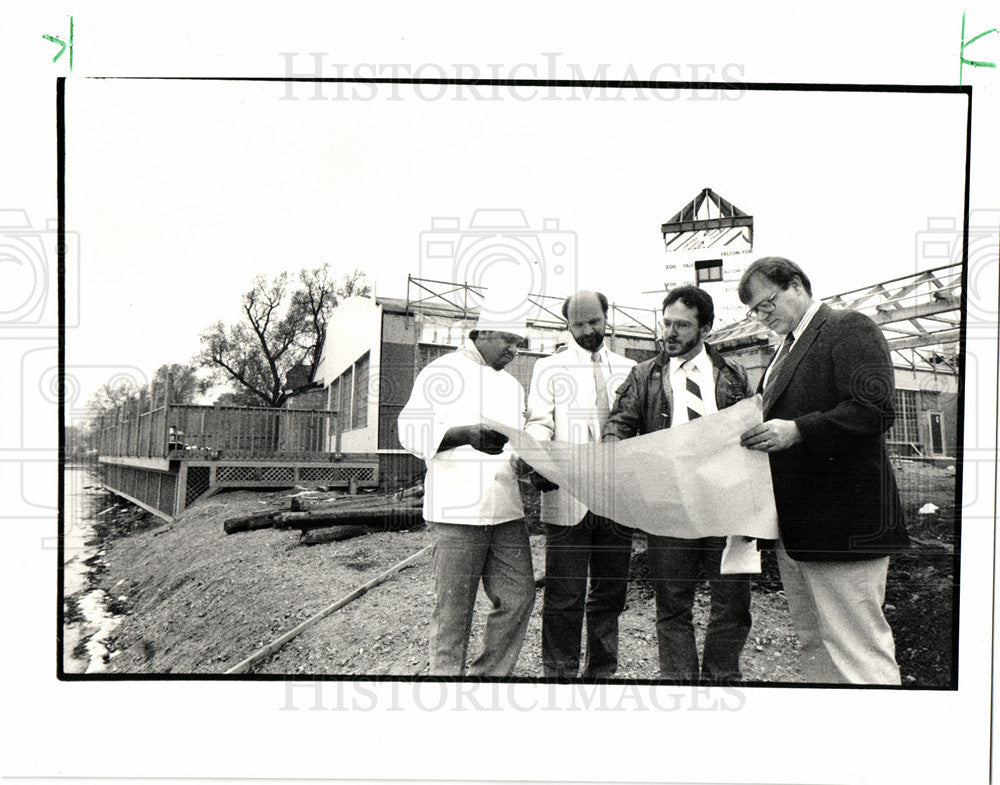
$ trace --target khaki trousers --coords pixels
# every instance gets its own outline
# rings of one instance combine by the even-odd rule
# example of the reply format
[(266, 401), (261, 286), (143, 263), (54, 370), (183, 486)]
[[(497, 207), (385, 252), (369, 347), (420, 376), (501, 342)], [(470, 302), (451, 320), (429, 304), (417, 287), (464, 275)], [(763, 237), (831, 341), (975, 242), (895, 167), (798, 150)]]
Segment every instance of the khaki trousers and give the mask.
[(802, 659), (805, 681), (814, 683), (900, 685), (900, 675), (895, 656), (893, 636), (882, 609), (889, 557), (855, 561), (811, 562), (791, 560), (779, 540), (777, 547), (778, 564), (793, 626), (802, 647)]

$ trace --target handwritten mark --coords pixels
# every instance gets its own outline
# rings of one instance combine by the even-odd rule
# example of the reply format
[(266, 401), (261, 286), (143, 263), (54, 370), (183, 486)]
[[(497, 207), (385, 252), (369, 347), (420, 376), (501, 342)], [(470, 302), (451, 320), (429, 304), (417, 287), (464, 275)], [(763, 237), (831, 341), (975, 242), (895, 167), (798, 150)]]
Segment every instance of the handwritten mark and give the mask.
[(974, 67), (997, 68), (997, 64), (992, 62), (971, 60), (965, 58), (965, 51), (966, 47), (983, 37), (992, 33), (997, 33), (999, 29), (995, 28), (985, 31), (967, 40), (965, 38), (965, 12), (963, 12), (962, 19), (962, 30), (960, 54), (960, 76), (959, 85), (962, 85), (963, 69), (966, 64)]
[(70, 15), (70, 27), (68, 43), (57, 37), (45, 34), (42, 35), (43, 39), (61, 45), (59, 52), (53, 58), (52, 63), (56, 62), (64, 53), (68, 47), (69, 53), (69, 68), (72, 72), (73, 64), (73, 17)]

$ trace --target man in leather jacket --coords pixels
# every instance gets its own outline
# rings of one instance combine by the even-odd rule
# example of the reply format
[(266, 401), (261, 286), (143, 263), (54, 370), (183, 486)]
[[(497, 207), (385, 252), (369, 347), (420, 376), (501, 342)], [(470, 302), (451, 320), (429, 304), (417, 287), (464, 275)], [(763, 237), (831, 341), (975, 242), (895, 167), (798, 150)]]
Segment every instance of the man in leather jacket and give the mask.
[[(664, 679), (716, 683), (740, 680), (739, 658), (751, 625), (749, 575), (721, 575), (719, 571), (726, 537), (688, 539), (646, 534), (649, 569), (656, 597), (660, 677)], [(752, 395), (745, 370), (703, 343), (714, 322), (714, 306), (711, 296), (696, 286), (683, 286), (670, 291), (663, 302), (661, 355), (637, 365), (617, 392), (617, 399), (603, 431), (603, 441), (619, 440), (683, 424), (732, 405)], [(700, 666), (694, 635), (693, 604), (702, 569), (710, 581), (711, 608)]]

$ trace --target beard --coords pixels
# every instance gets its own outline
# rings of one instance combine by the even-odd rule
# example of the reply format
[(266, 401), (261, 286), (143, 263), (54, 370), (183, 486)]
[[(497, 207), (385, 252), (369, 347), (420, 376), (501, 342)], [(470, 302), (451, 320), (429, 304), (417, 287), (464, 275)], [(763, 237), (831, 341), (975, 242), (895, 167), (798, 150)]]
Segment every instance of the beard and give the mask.
[(672, 357), (681, 356), (689, 352), (697, 346), (699, 342), (699, 337), (697, 336), (689, 340), (683, 340), (678, 338), (673, 341), (666, 338), (662, 339), (663, 350), (667, 356)]
[(597, 351), (602, 345), (604, 338), (604, 333), (592, 333), (592, 334), (578, 338), (574, 337), (575, 342), (582, 348), (590, 352)]

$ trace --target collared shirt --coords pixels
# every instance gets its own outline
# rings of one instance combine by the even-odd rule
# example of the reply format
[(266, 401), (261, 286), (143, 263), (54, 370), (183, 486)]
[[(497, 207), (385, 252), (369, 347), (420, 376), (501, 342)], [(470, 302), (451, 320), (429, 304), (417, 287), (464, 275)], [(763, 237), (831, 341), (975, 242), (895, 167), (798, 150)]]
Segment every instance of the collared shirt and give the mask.
[(696, 369), (690, 377), (699, 385), (706, 415), (718, 412), (715, 393), (714, 372), (713, 364), (703, 344), (700, 351), (690, 362), (677, 357), (670, 357), (668, 363), (668, 376), (670, 380), (673, 404), (671, 419), (671, 427), (688, 422), (687, 406), (683, 405), (687, 395), (686, 382), (688, 376), (682, 366), (689, 362)]
[[(568, 342), (566, 349), (574, 359), (566, 364), (571, 364), (574, 360), (582, 368), (591, 368), (595, 363), (593, 357), (594, 353), (580, 346), (572, 337)], [(597, 353), (606, 385), (610, 383), (612, 372), (606, 340), (596, 352)], [(614, 396), (614, 389), (609, 389), (609, 397), (613, 402)]]
[(798, 325), (793, 330), (794, 339), (793, 343), (799, 339), (823, 303), (818, 300), (813, 300), (809, 307), (804, 314)]
[(400, 414), (397, 423), (400, 443), (409, 452), (423, 459), (427, 466), (423, 509), (424, 519), (435, 522), (478, 525), (491, 525), (522, 518), (524, 514), (517, 480), (509, 462), (511, 454), (509, 445), (498, 455), (489, 455), (466, 445), (438, 452), (438, 448), (447, 430), (454, 426), (472, 425), (491, 419), (518, 429), (523, 427), (524, 392), (519, 382), (506, 371), (498, 371), (487, 365), (473, 343), (469, 340), (457, 350), (430, 363), (417, 375), (410, 398)]
[[(795, 343), (799, 339), (823, 303), (818, 300), (813, 300), (809, 307), (808, 307), (799, 323), (792, 331), (793, 338), (792, 343), (789, 347), (790, 352)], [(774, 366), (773, 362), (768, 366), (763, 379), (763, 383), (765, 387), (769, 380), (771, 368)]]
[[(581, 369), (589, 369), (586, 375), (593, 379), (593, 370), (595, 365), (599, 365), (606, 391), (609, 409), (613, 406), (615, 399), (615, 393), (621, 381), (620, 375), (616, 377), (610, 361), (610, 353), (605, 340), (597, 351), (592, 352), (582, 347), (571, 337), (568, 346), (569, 351), (573, 354)], [(600, 441), (600, 434), (602, 422), (599, 421), (596, 405), (584, 412), (589, 422), (592, 441)], [(591, 387), (595, 386), (595, 382), (591, 382)], [(597, 359), (593, 358), (596, 353)]]

